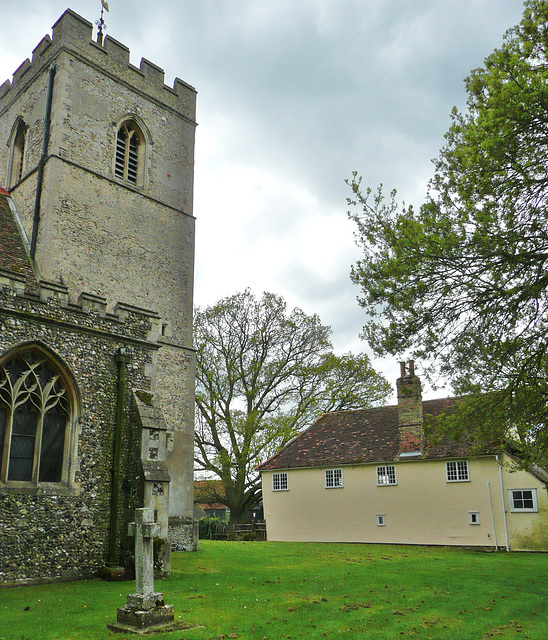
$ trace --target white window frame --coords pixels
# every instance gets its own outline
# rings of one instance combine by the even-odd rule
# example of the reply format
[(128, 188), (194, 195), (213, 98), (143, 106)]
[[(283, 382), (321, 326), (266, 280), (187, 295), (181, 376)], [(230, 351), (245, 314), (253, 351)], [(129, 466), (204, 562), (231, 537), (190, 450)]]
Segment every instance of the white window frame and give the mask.
[(277, 472), (272, 474), (272, 491), (288, 491), (288, 472)]
[(468, 462), (467, 460), (456, 460), (452, 461), (446, 461), (446, 482), (450, 483), (459, 482), (465, 482), (470, 481), (470, 478)]
[[(509, 495), (510, 511), (515, 513), (526, 512), (532, 513), (533, 512), (538, 512), (537, 492), (536, 488), (521, 488), (517, 489), (508, 489)], [(530, 492), (531, 494), (532, 507), (515, 507), (515, 501), (517, 498), (513, 495), (518, 492)], [(520, 500), (524, 500), (523, 495), (521, 495)]]
[(382, 514), (378, 514), (376, 515), (377, 521), (377, 525), (378, 527), (382, 527), (386, 526), (385, 514), (384, 513)]
[(394, 465), (385, 465), (377, 467), (377, 486), (392, 486), (397, 485), (396, 469)]
[(337, 468), (333, 469), (325, 469), (325, 489), (339, 488), (343, 488), (343, 472), (341, 468)]
[(479, 525), (480, 523), (479, 512), (477, 511), (469, 511), (469, 524), (472, 525)]

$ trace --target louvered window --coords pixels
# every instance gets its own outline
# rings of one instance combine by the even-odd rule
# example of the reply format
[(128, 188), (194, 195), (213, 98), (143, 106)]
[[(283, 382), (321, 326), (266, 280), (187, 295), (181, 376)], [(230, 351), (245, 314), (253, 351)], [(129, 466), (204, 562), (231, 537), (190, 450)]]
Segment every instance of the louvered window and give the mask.
[(140, 182), (139, 176), (141, 159), (142, 154), (141, 149), (144, 141), (141, 132), (135, 124), (131, 122), (125, 122), (120, 127), (117, 134), (114, 172), (116, 177), (136, 185)]

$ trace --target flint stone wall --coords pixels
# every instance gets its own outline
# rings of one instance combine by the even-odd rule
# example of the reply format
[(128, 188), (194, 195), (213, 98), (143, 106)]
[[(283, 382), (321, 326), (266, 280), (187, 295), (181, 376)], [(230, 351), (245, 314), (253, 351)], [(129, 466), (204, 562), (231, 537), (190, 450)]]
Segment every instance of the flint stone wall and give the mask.
[(20, 277), (0, 270), (0, 357), (13, 348), (35, 342), (55, 353), (73, 375), (81, 401), (79, 416), (76, 421), (77, 453), (76, 471), (72, 482), (41, 484), (16, 488), (0, 483), (0, 529), (3, 535), (0, 550), (0, 584), (78, 578), (96, 575), (104, 566), (108, 558), (108, 545), (112, 463), (116, 409), (118, 372), (116, 355), (122, 347), (130, 359), (127, 369), (127, 389), (123, 421), (119, 521), (119, 561), (131, 565), (132, 550), (126, 532), (138, 502), (138, 475), (130, 414), (132, 388), (149, 389), (153, 358), (158, 345), (155, 341), (159, 319), (156, 314), (127, 305), (117, 304), (114, 314), (106, 313), (106, 302), (95, 296), (81, 296), (78, 304), (69, 303), (66, 287), (41, 283), (37, 296), (24, 292)]

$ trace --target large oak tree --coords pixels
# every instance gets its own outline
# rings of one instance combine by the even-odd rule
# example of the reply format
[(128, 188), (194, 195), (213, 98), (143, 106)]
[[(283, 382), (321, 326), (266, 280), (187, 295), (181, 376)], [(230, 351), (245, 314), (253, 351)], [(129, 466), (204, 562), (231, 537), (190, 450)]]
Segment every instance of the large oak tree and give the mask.
[(455, 391), (469, 396), (467, 422), (485, 425), (481, 436), (503, 438), (515, 444), (523, 453), (546, 463), (548, 448), (548, 365), (546, 334), (548, 319), (548, 206), (548, 2), (529, 0), (520, 24), (506, 33), (502, 46), (466, 79), (467, 109), (463, 114), (453, 109), (451, 126), (446, 135), (446, 145), (440, 152), (427, 198), (419, 210), (397, 204), (394, 192), (386, 199), (381, 190), (363, 189), (356, 173), (351, 181), (350, 215), (357, 225), (357, 238), (365, 254), (353, 269), (352, 278), (361, 288), (361, 303), (369, 315), (364, 334), (378, 353), (412, 353), (416, 358), (433, 359), (440, 373), (454, 382)]
[(196, 381), (197, 416), (195, 434), (195, 469), (222, 480), (222, 488), (210, 483), (212, 501), (229, 506), (232, 521), (241, 522), (247, 511), (260, 501), (260, 478), (253, 468), (285, 445), (303, 428), (322, 412), (368, 407), (385, 400), (391, 393), (390, 384), (373, 369), (367, 355), (334, 355), (329, 337), (331, 329), (321, 324), (317, 315), (308, 315), (298, 308), (288, 311), (285, 301), (277, 295), (265, 292), (259, 300), (248, 290), (221, 300), (213, 306), (195, 311)]

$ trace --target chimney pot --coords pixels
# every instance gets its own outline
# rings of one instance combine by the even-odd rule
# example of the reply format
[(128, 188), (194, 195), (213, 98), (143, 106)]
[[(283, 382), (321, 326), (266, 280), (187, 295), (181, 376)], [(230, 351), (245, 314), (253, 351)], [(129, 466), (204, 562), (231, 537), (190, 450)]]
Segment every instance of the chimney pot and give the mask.
[(414, 364), (414, 360), (409, 360), (409, 374), (410, 376), (414, 376), (415, 374)]

